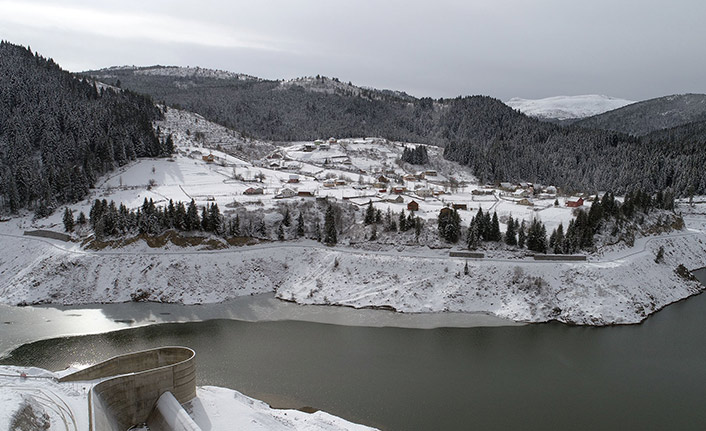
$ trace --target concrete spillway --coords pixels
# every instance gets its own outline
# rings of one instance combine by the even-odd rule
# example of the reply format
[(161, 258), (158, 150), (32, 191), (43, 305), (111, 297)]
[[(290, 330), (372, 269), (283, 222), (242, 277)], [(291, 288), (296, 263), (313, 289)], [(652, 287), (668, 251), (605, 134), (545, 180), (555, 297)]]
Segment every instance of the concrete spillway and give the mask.
[[(148, 423), (148, 419), (172, 414), (168, 412), (152, 413), (158, 405), (157, 401), (165, 393), (169, 391), (180, 405), (196, 397), (194, 351), (184, 347), (164, 347), (118, 356), (63, 377), (60, 382), (102, 380), (93, 387), (89, 396), (89, 420), (92, 431), (123, 431), (137, 424)], [(176, 429), (198, 429), (189, 424), (187, 428), (180, 427)], [(174, 406), (174, 402), (163, 404)]]

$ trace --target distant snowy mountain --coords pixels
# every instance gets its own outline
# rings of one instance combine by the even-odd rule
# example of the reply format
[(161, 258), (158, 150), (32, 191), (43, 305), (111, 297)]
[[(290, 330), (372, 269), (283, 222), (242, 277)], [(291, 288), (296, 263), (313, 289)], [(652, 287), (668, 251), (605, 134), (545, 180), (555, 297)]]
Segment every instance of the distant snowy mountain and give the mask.
[(566, 120), (579, 119), (596, 115), (619, 108), (634, 103), (633, 101), (601, 95), (581, 95), (577, 96), (559, 96), (540, 99), (531, 99), (513, 98), (505, 103), (514, 109), (517, 109), (529, 116), (544, 119)]

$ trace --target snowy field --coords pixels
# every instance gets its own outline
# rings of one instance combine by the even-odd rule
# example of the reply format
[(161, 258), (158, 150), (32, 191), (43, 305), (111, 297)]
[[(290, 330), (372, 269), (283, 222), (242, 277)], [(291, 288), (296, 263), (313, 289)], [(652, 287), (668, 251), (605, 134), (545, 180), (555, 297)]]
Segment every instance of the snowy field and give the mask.
[[(88, 420), (87, 399), (91, 384), (86, 382), (57, 383), (59, 375), (42, 369), (7, 366), (0, 366), (0, 430), (21, 430), (76, 431), (89, 429)], [(320, 411), (310, 414), (295, 410), (272, 409), (265, 403), (246, 396), (234, 390), (209, 386), (197, 387), (197, 397), (183, 406), (201, 429), (224, 430), (234, 429), (253, 431), (364, 431), (372, 428), (356, 424)]]
[(585, 118), (620, 108), (636, 102), (628, 100), (602, 95), (580, 95), (578, 96), (559, 96), (540, 99), (531, 99), (513, 98), (505, 102), (507, 105), (522, 112), (529, 116), (541, 118), (548, 118), (561, 120)]

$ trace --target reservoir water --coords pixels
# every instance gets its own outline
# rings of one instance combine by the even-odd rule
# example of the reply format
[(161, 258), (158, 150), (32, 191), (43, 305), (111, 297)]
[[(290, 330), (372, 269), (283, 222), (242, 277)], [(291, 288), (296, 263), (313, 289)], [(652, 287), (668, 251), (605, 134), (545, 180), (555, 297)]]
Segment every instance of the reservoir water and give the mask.
[[(706, 294), (671, 305), (637, 325), (596, 328), (550, 324), (424, 329), (375, 324), (375, 318), (369, 319), (372, 326), (358, 326), (297, 320), (255, 321), (220, 319), (182, 323), (159, 323), (104, 333), (48, 339), (25, 344), (9, 352), (0, 362), (7, 364), (28, 365), (57, 370), (73, 364), (92, 363), (117, 354), (162, 345), (186, 345), (197, 351), (197, 384), (230, 387), (278, 407), (315, 407), (357, 422), (389, 430), (536, 430), (559, 429), (588, 430), (706, 430)], [(697, 275), (706, 282), (706, 270)]]

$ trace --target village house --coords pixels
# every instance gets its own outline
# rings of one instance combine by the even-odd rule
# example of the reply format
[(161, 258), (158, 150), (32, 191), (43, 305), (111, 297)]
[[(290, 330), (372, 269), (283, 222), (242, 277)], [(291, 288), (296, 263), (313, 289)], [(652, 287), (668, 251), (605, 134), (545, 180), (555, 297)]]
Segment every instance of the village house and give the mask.
[(534, 206), (534, 204), (531, 200), (527, 198), (523, 198), (516, 203), (519, 205), (530, 206)]
[(288, 183), (299, 183), (299, 176), (294, 174), (290, 175), (289, 176)]
[(314, 197), (314, 192), (309, 190), (299, 190), (297, 194), (298, 197)]
[(466, 210), (468, 209), (467, 204), (457, 203), (453, 203), (452, 206), (453, 209), (460, 210)]
[(262, 188), (256, 187), (251, 187), (247, 189), (244, 192), (245, 195), (260, 195), (264, 194), (264, 190)]
[(427, 188), (422, 188), (415, 190), (415, 194), (421, 197), (428, 197), (432, 196), (433, 193), (432, 190), (431, 190)]
[(418, 211), (419, 209), (419, 205), (416, 201), (412, 200), (407, 205), (408, 212), (409, 211)]
[(566, 206), (572, 208), (580, 207), (583, 206), (584, 202), (584, 199), (580, 197), (578, 199), (572, 200), (567, 200), (566, 202)]
[(340, 178), (335, 180), (335, 185), (338, 186), (345, 186), (347, 183), (344, 179), (340, 179)]
[(213, 163), (215, 160), (215, 156), (211, 153), (210, 153), (207, 155), (202, 156), (203, 161), (207, 162), (208, 163)]
[(410, 174), (407, 174), (403, 176), (403, 180), (408, 181), (416, 181), (417, 179), (418, 178), (414, 175)]
[(316, 149), (316, 145), (313, 143), (305, 143), (303, 149), (303, 151), (308, 152), (312, 152)]
[(406, 187), (402, 186), (395, 186), (392, 188), (392, 192), (396, 194), (401, 194), (405, 192), (406, 191)]
[(297, 191), (293, 189), (289, 188), (284, 188), (274, 197), (277, 199), (289, 198), (293, 197), (297, 195)]
[(325, 187), (332, 188), (336, 186), (336, 184), (335, 180), (331, 179), (327, 179), (323, 182), (323, 186)]

